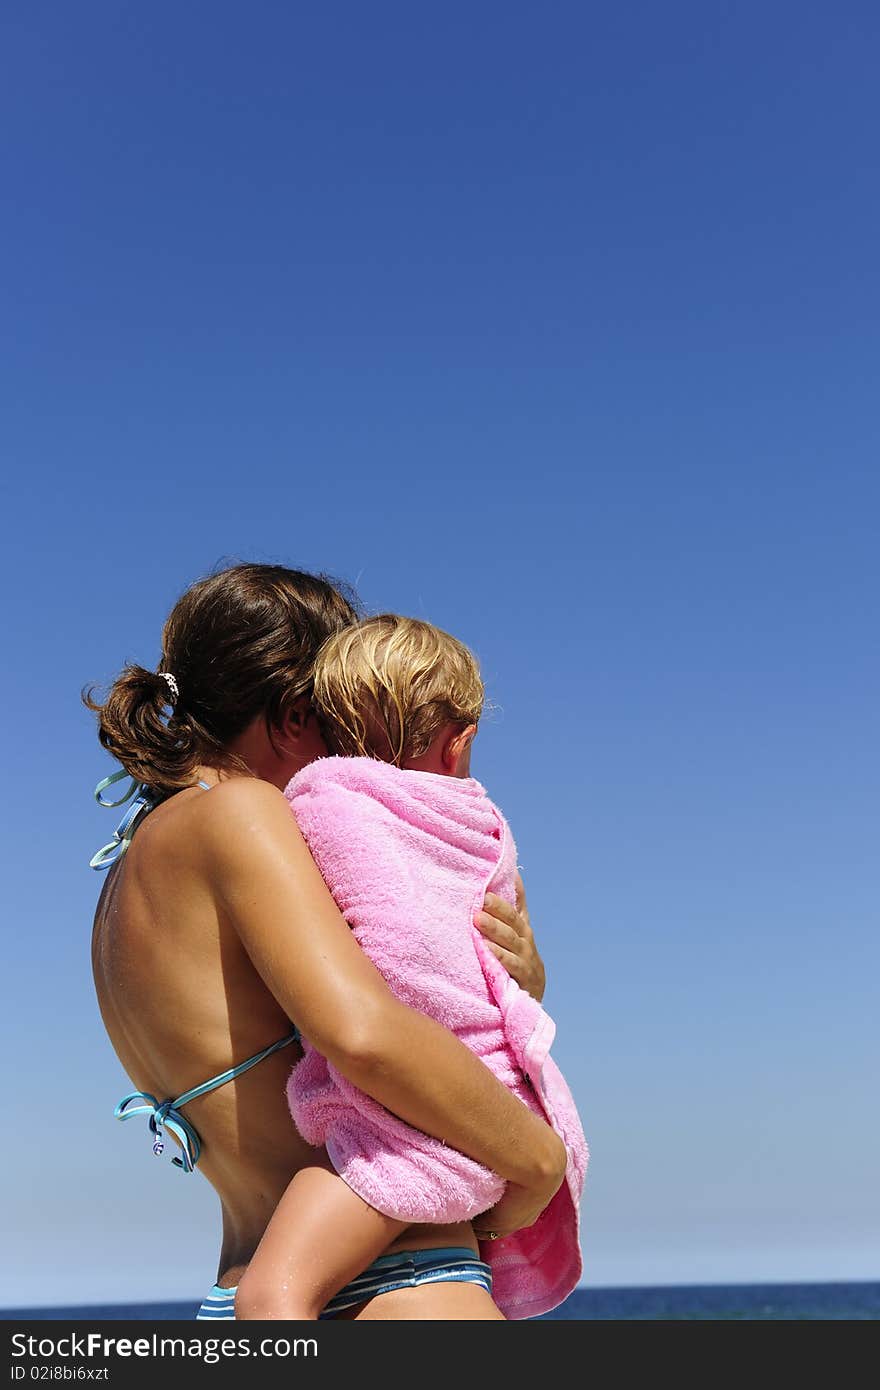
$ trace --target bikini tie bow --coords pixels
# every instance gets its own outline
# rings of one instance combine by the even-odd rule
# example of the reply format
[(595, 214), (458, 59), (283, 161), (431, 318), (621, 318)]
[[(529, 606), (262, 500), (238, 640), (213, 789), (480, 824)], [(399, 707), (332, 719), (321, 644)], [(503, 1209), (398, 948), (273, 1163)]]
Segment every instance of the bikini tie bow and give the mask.
[(130, 778), (128, 788), (122, 796), (115, 800), (106, 800), (103, 794), (107, 789), (128, 776), (124, 769), (101, 780), (95, 790), (95, 798), (101, 807), (110, 808), (119, 807), (127, 801), (131, 801), (114, 833), (111, 841), (100, 849), (90, 860), (90, 867), (99, 871), (110, 868), (128, 849), (137, 826), (155, 805), (144, 784)]
[(114, 1116), (123, 1121), (136, 1116), (147, 1115), (150, 1133), (154, 1136), (152, 1147), (154, 1155), (160, 1157), (165, 1149), (164, 1133), (167, 1129), (180, 1143), (180, 1155), (172, 1158), (172, 1164), (185, 1172), (192, 1172), (198, 1161), (201, 1148), (200, 1140), (194, 1128), (176, 1107), (176, 1102), (170, 1099), (160, 1102), (151, 1093), (135, 1092), (123, 1098), (114, 1109)]

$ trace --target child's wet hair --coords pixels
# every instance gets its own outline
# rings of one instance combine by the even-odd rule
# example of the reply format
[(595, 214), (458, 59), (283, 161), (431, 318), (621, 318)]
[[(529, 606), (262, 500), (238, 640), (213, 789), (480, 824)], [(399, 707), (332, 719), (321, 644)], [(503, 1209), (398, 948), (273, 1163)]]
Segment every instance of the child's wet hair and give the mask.
[(331, 636), (319, 651), (314, 673), (314, 703), (331, 752), (342, 755), (371, 757), (399, 765), (426, 752), (441, 729), (451, 723), (465, 726), (478, 723), (484, 702), (484, 689), (476, 658), (462, 642), (427, 622), (391, 614), (370, 618)]

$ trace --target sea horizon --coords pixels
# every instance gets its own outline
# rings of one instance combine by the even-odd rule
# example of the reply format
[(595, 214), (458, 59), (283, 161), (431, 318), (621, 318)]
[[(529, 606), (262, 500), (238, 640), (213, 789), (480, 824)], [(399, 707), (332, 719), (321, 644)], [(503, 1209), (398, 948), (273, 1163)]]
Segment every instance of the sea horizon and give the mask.
[[(562, 1305), (540, 1320), (880, 1320), (880, 1281), (855, 1281), (803, 1282), (767, 1281), (760, 1283), (714, 1283), (629, 1286), (579, 1286)], [(195, 1296), (190, 1300), (36, 1306), (0, 1309), (1, 1321), (186, 1321), (194, 1319), (201, 1297)]]

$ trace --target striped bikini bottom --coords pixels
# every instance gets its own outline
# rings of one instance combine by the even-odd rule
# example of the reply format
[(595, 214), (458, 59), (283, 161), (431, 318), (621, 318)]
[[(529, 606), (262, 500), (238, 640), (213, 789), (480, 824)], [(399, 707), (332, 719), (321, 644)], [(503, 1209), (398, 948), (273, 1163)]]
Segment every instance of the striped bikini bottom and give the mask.
[[(469, 1248), (450, 1247), (417, 1251), (402, 1251), (379, 1258), (334, 1297), (320, 1316), (327, 1318), (376, 1296), (392, 1291), (439, 1282), (456, 1282), (476, 1284), (492, 1294), (492, 1278), (489, 1266), (477, 1258)], [(234, 1303), (236, 1288), (225, 1288), (215, 1285), (202, 1303), (197, 1314), (197, 1320), (231, 1320), (235, 1318)]]

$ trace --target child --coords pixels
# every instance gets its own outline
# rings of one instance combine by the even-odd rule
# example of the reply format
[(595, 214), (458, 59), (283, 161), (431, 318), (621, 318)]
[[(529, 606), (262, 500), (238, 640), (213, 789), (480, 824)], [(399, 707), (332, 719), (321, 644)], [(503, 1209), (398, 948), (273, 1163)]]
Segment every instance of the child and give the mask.
[[(539, 1005), (515, 985), (472, 924), (487, 889), (513, 901), (516, 853), (507, 823), (469, 773), (470, 751), (484, 700), (476, 659), (460, 642), (424, 622), (386, 615), (342, 631), (323, 646), (316, 666), (314, 704), (334, 756), (314, 762), (294, 777), (285, 793), (317, 865), (360, 944), (401, 999), (454, 1031), (533, 1110), (547, 1118), (567, 1144), (569, 1163), (566, 1181), (534, 1226), (480, 1249), (493, 1270), (495, 1302), (507, 1317), (533, 1317), (563, 1301), (581, 1274), (577, 1211), (588, 1155), (573, 1099), (547, 1053), (555, 1027)], [(494, 1206), (504, 1191), (503, 1181), (473, 1161), (404, 1123), (349, 1083), (304, 1040), (304, 1056), (290, 1075), (288, 1097), (293, 1118), (308, 1143), (325, 1146), (331, 1162), (304, 1169), (290, 1182), (235, 1296), (239, 1314), (315, 1320), (335, 1295), (413, 1224), (468, 1221)]]

